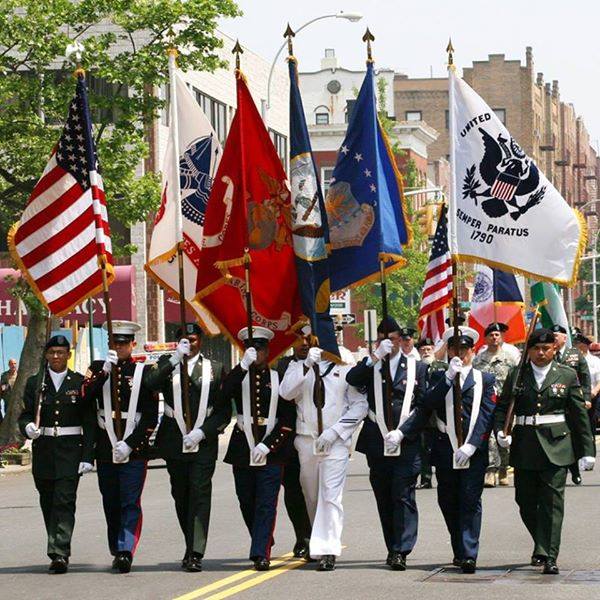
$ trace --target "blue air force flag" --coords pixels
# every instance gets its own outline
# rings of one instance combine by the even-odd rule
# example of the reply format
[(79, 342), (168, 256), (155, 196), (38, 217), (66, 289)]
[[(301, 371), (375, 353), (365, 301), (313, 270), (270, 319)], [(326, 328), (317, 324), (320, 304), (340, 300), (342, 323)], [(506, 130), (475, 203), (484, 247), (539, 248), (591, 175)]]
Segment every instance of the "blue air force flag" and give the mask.
[(329, 311), (330, 307), (330, 284), (328, 262), (328, 235), (327, 218), (320, 186), (315, 167), (298, 84), (297, 65), (295, 58), (289, 58), (290, 89), (290, 165), (292, 200), (292, 231), (302, 309), (310, 320), (313, 334), (318, 337), (320, 347), (328, 353), (339, 356), (334, 327)]
[(453, 190), (449, 214), (450, 247), (452, 255), (460, 261), (485, 263), (490, 266), (565, 285), (573, 285), (576, 279), (579, 261), (586, 237), (585, 224), (581, 215), (572, 209), (524, 151), (489, 107), (463, 80), (450, 72), (450, 99), (451, 159), (453, 173)]
[(405, 265), (401, 247), (410, 241), (402, 204), (403, 199), (401, 178), (391, 149), (377, 117), (373, 67), (372, 63), (368, 63), (366, 75), (353, 109), (345, 139), (340, 149), (326, 199), (326, 206), (332, 252), (330, 258), (331, 287), (333, 291), (361, 284), (379, 275), (380, 258), (384, 260), (387, 271)]

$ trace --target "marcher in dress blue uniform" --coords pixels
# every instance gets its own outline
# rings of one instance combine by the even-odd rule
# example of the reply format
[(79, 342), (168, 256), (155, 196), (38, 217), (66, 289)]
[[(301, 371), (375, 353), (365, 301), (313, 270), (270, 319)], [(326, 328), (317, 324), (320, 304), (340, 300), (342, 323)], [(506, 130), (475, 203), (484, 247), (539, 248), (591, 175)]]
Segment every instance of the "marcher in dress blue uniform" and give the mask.
[[(406, 570), (406, 557), (412, 550), (417, 540), (418, 516), (415, 495), (416, 481), (421, 469), (420, 444), (420, 429), (415, 427), (415, 433), (403, 437), (398, 428), (412, 410), (422, 402), (426, 389), (427, 365), (408, 355), (412, 348), (413, 329), (400, 327), (393, 318), (380, 322), (378, 333), (387, 335), (387, 339), (382, 339), (372, 357), (366, 358), (348, 372), (346, 379), (349, 384), (367, 392), (369, 411), (358, 439), (356, 450), (366, 455), (370, 471), (370, 482), (375, 495), (384, 538), (388, 552), (386, 564), (394, 570)], [(389, 359), (392, 382), (392, 425), (386, 422), (387, 408), (384, 392), (385, 376), (381, 364), (382, 359)], [(385, 446), (394, 453), (401, 446), (400, 454), (386, 455)]]

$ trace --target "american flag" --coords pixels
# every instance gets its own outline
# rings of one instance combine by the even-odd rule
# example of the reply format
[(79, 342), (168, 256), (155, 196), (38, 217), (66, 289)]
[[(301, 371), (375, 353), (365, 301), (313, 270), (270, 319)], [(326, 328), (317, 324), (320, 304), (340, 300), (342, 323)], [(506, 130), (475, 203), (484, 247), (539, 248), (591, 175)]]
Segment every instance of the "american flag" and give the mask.
[(105, 255), (109, 284), (114, 277), (112, 265), (113, 261), (105, 196), (93, 139), (85, 79), (81, 74), (77, 80), (76, 94), (70, 105), (68, 117), (61, 136), (41, 177), (35, 186), (20, 220), (10, 229), (8, 242), (12, 255), (37, 296), (52, 314), (59, 316), (66, 314), (75, 306), (102, 290), (102, 274), (97, 257)]
[(452, 300), (452, 266), (447, 234), (448, 225), (446, 205), (443, 205), (433, 240), (425, 281), (419, 315), (419, 328), (421, 337), (430, 337), (435, 341), (440, 339), (445, 328), (446, 313)]

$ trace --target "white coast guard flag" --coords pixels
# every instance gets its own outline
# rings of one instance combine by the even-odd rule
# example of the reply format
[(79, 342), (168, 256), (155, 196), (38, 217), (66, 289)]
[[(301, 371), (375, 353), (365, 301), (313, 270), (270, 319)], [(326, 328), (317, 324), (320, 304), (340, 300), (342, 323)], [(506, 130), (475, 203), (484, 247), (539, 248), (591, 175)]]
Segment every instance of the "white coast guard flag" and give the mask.
[[(175, 82), (175, 93), (171, 92), (171, 97), (176, 99), (170, 110), (170, 124), (178, 123), (178, 127), (169, 127), (169, 138), (162, 171), (163, 185), (161, 204), (156, 216), (152, 234), (146, 270), (157, 283), (179, 297), (178, 263), (176, 253), (181, 227), (184, 243), (184, 265), (185, 297), (188, 307), (195, 311), (197, 318), (212, 335), (220, 332), (217, 326), (202, 306), (193, 300), (196, 293), (197, 263), (202, 246), (204, 215), (212, 184), (222, 153), (222, 148), (210, 123), (176, 69), (171, 80)], [(178, 147), (178, 163), (175, 158), (174, 146)]]
[(572, 209), (523, 150), (482, 98), (461, 79), (450, 72), (450, 98), (451, 160), (453, 171), (453, 190), (449, 214), (450, 249), (453, 256), (460, 261), (485, 263), (491, 266), (566, 285), (573, 285), (586, 235), (584, 221), (580, 214)]

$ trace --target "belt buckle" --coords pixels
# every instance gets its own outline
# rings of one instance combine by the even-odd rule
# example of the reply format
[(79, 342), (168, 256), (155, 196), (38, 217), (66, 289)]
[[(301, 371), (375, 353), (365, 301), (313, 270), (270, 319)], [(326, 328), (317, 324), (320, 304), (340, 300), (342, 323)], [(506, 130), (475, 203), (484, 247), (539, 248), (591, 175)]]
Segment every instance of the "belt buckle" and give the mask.
[(58, 435), (58, 426), (56, 425), (54, 425), (53, 430), (53, 437), (57, 437)]
[(533, 414), (535, 415), (532, 415), (532, 424), (533, 426), (537, 426), (537, 414)]
[(263, 417), (258, 417), (257, 419), (257, 423), (259, 426), (263, 426), (265, 423), (265, 418)]

